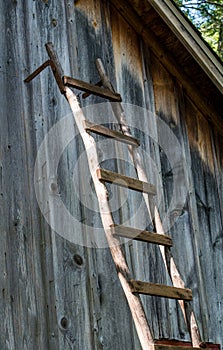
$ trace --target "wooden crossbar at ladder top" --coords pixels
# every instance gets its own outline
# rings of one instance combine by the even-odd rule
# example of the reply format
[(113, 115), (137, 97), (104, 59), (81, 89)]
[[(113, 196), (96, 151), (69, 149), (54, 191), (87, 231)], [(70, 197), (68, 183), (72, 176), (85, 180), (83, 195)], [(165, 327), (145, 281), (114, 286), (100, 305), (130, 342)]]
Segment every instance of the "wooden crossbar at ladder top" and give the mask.
[[(185, 318), (186, 323), (192, 340), (193, 347), (200, 347), (204, 344), (201, 339), (201, 337), (198, 326), (191, 303), (188, 301), (178, 300)], [(184, 282), (180, 275), (175, 264), (171, 251), (169, 247), (160, 246), (160, 250), (166, 267), (172, 281), (174, 287), (183, 288), (185, 287)], [(150, 217), (155, 227), (155, 231), (161, 234), (165, 234), (159, 213), (152, 199), (148, 195), (144, 194), (144, 197)], [(138, 179), (145, 182), (149, 182), (148, 181), (143, 165), (140, 153), (138, 148), (130, 146), (129, 144), (128, 149), (137, 173)], [(120, 103), (111, 103), (111, 107), (124, 135), (131, 137), (132, 135), (125, 116), (124, 111)], [(103, 65), (101, 59), (96, 59), (96, 65), (99, 75), (104, 87), (114, 93), (116, 93), (106, 73)]]

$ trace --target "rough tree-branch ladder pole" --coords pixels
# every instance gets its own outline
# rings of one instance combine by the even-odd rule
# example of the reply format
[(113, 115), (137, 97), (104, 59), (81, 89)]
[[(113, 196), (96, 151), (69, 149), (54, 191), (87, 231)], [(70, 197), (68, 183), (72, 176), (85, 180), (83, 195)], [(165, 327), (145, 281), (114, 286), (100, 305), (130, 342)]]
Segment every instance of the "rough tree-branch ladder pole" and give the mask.
[(114, 224), (108, 200), (108, 195), (106, 187), (103, 183), (99, 181), (96, 171), (99, 166), (99, 162), (97, 153), (96, 144), (93, 137), (85, 131), (84, 126), (85, 117), (80, 107), (76, 95), (67, 87), (65, 87), (65, 96), (71, 108), (77, 126), (85, 146), (90, 171), (94, 185), (98, 200), (100, 213), (103, 226), (108, 243), (116, 268), (118, 276), (127, 299), (132, 315), (139, 339), (143, 350), (154, 350), (154, 343), (142, 305), (139, 295), (132, 293), (131, 282), (130, 283), (131, 277), (130, 272), (125, 260), (120, 244), (119, 240), (114, 237), (109, 226)]
[[(190, 302), (179, 300), (180, 305), (191, 337), (193, 347), (199, 347), (202, 343), (201, 337), (194, 313)], [(176, 266), (172, 255), (169, 247), (159, 246), (164, 262), (169, 274), (174, 287), (185, 288), (185, 285)], [(165, 234), (160, 216), (157, 208), (153, 201), (148, 194), (144, 193), (143, 195), (150, 217), (151, 221), (154, 223), (154, 227), (157, 233), (161, 234)], [(128, 149), (138, 176), (139, 180), (146, 182), (148, 182), (148, 178), (144, 169), (140, 154), (138, 148), (130, 146), (129, 144)], [(131, 132), (126, 119), (121, 103), (111, 103), (112, 109), (117, 120), (120, 125), (122, 131), (124, 135), (132, 136)], [(115, 91), (108, 77), (107, 76), (101, 59), (96, 59), (96, 66), (100, 77), (104, 87), (115, 93)]]

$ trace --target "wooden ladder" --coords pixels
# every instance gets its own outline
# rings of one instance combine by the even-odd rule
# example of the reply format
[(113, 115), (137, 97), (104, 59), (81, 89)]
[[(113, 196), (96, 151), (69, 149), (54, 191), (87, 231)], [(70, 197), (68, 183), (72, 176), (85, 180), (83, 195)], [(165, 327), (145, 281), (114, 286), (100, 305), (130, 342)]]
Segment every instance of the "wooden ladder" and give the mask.
[[(143, 350), (155, 350), (174, 349), (179, 350), (184, 349), (180, 346), (157, 345), (152, 336), (139, 295), (144, 294), (180, 300), (179, 301), (191, 338), (192, 344), (190, 349), (206, 348), (206, 344), (201, 341), (201, 338), (191, 303), (192, 299), (192, 294), (191, 290), (186, 288), (174, 262), (171, 251), (172, 241), (171, 237), (165, 234), (162, 225), (158, 211), (153, 201), (153, 197), (156, 193), (155, 186), (149, 183), (145, 172), (142, 165), (142, 160), (139, 151), (139, 141), (133, 137), (127, 124), (121, 102), (121, 96), (115, 92), (105, 72), (104, 68), (100, 59), (95, 60), (100, 80), (95, 86), (87, 83), (64, 75), (60, 63), (51, 43), (47, 43), (46, 48), (49, 59), (29, 76), (25, 80), (26, 84), (29, 82), (48, 66), (50, 66), (54, 75), (60, 91), (66, 98), (71, 108), (77, 126), (85, 146), (89, 165), (89, 169), (93, 180), (98, 200), (100, 213), (103, 226), (108, 243), (122, 287), (129, 305), (139, 339)], [(128, 267), (120, 244), (119, 237), (125, 237), (153, 244), (159, 245), (164, 262), (173, 284), (173, 286), (169, 286), (141, 281), (133, 279)], [(154, 217), (153, 223), (155, 232), (143, 231), (138, 229), (115, 224), (109, 205), (108, 194), (106, 183), (112, 183), (117, 185), (126, 187), (133, 190), (142, 192), (151, 219)], [(129, 152), (137, 173), (137, 179), (119, 174), (111, 171), (100, 168), (95, 141), (92, 135), (94, 133), (102, 135), (105, 137), (127, 144)], [(69, 87), (79, 89), (85, 92), (84, 97), (94, 94), (105, 98), (112, 102), (117, 102), (111, 104), (112, 109), (117, 120), (120, 125), (122, 132), (115, 131), (101, 125), (94, 124), (86, 119), (80, 106), (76, 96)]]

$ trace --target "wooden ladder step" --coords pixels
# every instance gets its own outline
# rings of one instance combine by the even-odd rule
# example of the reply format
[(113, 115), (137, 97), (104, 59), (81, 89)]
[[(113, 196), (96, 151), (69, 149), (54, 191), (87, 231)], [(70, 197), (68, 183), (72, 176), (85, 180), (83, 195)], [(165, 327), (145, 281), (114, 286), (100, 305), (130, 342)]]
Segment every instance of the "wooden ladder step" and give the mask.
[[(90, 92), (86, 92), (82, 94), (82, 98), (84, 99), (91, 95), (91, 93)], [(95, 86), (99, 86), (99, 87), (103, 86), (102, 80), (98, 81), (98, 82), (93, 85)]]
[(86, 131), (90, 131), (107, 137), (112, 138), (116, 140), (121, 142), (126, 143), (133, 146), (139, 146), (139, 142), (136, 138), (129, 136), (125, 135), (122, 133), (108, 128), (104, 126), (95, 124), (89, 121), (85, 120), (84, 123), (84, 127)]
[(151, 195), (156, 195), (156, 190), (155, 186), (149, 183), (141, 181), (140, 180), (116, 173), (111, 171), (99, 168), (97, 170), (97, 176), (100, 181), (103, 181), (115, 184), (119, 186), (120, 186), (128, 188), (141, 192), (147, 193)]
[(166, 235), (138, 229), (125, 226), (121, 225), (111, 225), (112, 234), (119, 236), (150, 243), (166, 246), (171, 247), (172, 245), (172, 240), (170, 236)]
[(102, 87), (101, 87), (87, 83), (77, 79), (71, 78), (73, 77), (64, 76), (63, 78), (63, 82), (65, 86), (69, 86), (86, 92), (92, 94), (108, 99), (111, 101), (117, 102), (121, 102), (122, 100), (120, 94), (114, 93), (109, 90)]
[(156, 284), (152, 283), (139, 281), (135, 280), (131, 280), (132, 290), (133, 293), (136, 293), (149, 295), (163, 297), (171, 299), (175, 299), (182, 300), (191, 301), (192, 299), (192, 292), (190, 289), (184, 288), (179, 288), (160, 284)]

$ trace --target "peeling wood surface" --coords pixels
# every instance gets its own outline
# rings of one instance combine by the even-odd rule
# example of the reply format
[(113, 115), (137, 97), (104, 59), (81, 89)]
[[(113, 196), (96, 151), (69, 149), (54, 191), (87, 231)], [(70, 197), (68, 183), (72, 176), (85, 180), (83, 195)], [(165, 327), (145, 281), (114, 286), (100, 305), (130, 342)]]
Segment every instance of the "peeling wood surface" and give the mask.
[[(202, 332), (203, 341), (222, 342), (223, 326), (222, 312), (223, 294), (223, 240), (222, 231), (223, 185), (223, 168), (222, 139), (195, 106), (191, 104), (181, 87), (181, 82), (176, 80), (160, 65), (151, 49), (145, 46), (135, 32), (107, 2), (89, 0), (73, 2), (43, 1), (27, 1), (20, 3), (14, 2), (2, 2), (0, 6), (1, 32), (7, 34), (1, 39), (4, 49), (0, 51), (0, 75), (3, 88), (0, 98), (1, 108), (0, 155), (0, 212), (1, 216), (0, 275), (1, 294), (0, 309), (3, 320), (0, 339), (0, 349), (113, 349), (140, 349), (126, 301), (124, 296), (108, 249), (87, 248), (67, 241), (52, 231), (40, 212), (34, 190), (33, 174), (37, 151), (44, 137), (53, 125), (71, 111), (58, 90), (49, 67), (27, 85), (23, 84), (24, 79), (47, 59), (44, 44), (50, 41), (54, 43), (65, 74), (95, 84), (98, 80), (94, 59), (101, 57), (114, 84), (124, 101), (150, 110), (150, 114), (143, 114), (141, 109), (137, 116), (138, 130), (133, 128), (133, 134), (139, 140), (144, 152), (152, 157), (161, 176), (161, 185), (157, 183), (161, 196), (164, 192), (163, 212), (170, 202), (172, 190), (170, 164), (156, 142), (149, 135), (157, 133), (155, 111), (167, 123), (177, 137), (182, 147), (185, 160), (185, 172), (189, 187), (189, 195), (179, 219), (169, 233), (173, 240), (173, 253), (186, 285), (193, 293), (194, 306)], [(92, 203), (92, 211), (80, 204), (87, 194), (84, 184), (80, 184), (79, 193), (74, 193), (72, 180), (75, 164), (80, 180), (89, 172), (87, 165), (77, 163), (84, 147), (77, 136), (66, 149), (61, 157), (58, 177), (59, 191), (67, 207), (77, 219), (96, 228), (100, 225), (93, 190), (90, 196)], [(162, 338), (189, 340), (181, 311), (175, 301), (152, 297), (142, 296), (143, 303), (155, 337)], [(136, 280), (167, 284), (168, 280), (160, 253), (156, 246), (136, 241), (127, 241), (124, 246), (128, 264)], [(139, 194), (131, 193), (116, 215), (119, 225), (128, 219), (133, 227), (152, 230), (146, 212), (139, 217), (131, 218), (142, 200)], [(110, 141), (102, 149), (110, 159), (118, 152), (119, 158), (115, 163), (111, 160), (106, 161), (110, 170), (134, 177), (136, 172), (129, 162), (125, 144), (120, 147)], [(145, 158), (145, 165), (152, 184), (158, 181), (151, 168), (151, 158)], [(104, 101), (99, 97), (92, 95), (82, 102), (83, 106)], [(135, 125), (132, 119), (137, 117), (129, 112), (129, 124)], [(84, 238), (85, 232), (76, 227), (76, 231)], [(58, 140), (63, 140), (64, 136), (62, 132), (58, 136)], [(126, 193), (121, 189), (120, 196)], [(176, 209), (172, 216), (178, 214)], [(101, 136), (95, 135), (98, 141)]]

